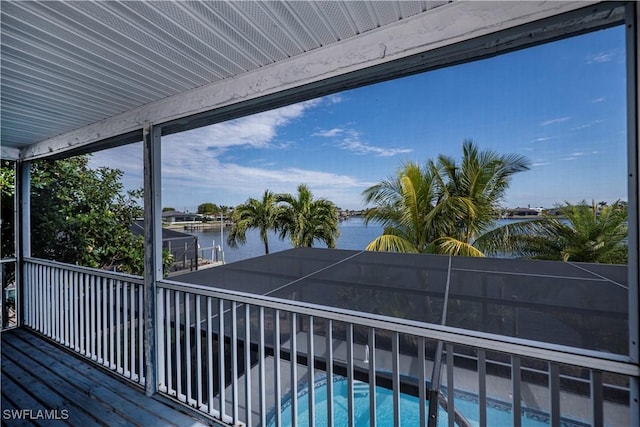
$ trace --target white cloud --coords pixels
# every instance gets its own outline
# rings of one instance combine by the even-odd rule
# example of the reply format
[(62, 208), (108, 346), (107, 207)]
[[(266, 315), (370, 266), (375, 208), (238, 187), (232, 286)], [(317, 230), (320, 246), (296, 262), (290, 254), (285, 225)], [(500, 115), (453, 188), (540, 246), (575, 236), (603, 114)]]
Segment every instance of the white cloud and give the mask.
[(532, 142), (541, 142), (556, 138), (557, 137), (541, 137), (533, 140)]
[(601, 52), (587, 56), (585, 59), (587, 64), (605, 63), (614, 60), (617, 51), (613, 50), (606, 52)]
[(313, 133), (312, 136), (332, 138), (341, 137), (342, 141), (339, 142), (338, 146), (343, 149), (353, 152), (360, 155), (372, 154), (379, 157), (390, 157), (401, 154), (409, 153), (413, 151), (413, 149), (400, 148), (387, 148), (374, 146), (361, 141), (359, 132), (354, 129), (333, 128), (326, 130), (321, 130)]
[(274, 147), (272, 143), (277, 134), (277, 129), (289, 123), (302, 116), (305, 111), (318, 105), (322, 100), (317, 99), (283, 107), (273, 110), (205, 127), (200, 128), (164, 138), (173, 140), (178, 138), (189, 146), (194, 145), (211, 149), (238, 146), (244, 146), (258, 148)]
[(602, 123), (605, 121), (603, 120), (598, 119), (586, 124), (585, 124), (570, 128), (570, 130), (576, 131), (574, 130), (580, 130), (591, 127), (592, 126), (596, 124)]
[(600, 98), (596, 98), (592, 100), (591, 99), (591, 103), (598, 103), (602, 102), (607, 98), (603, 97), (598, 97)]
[(552, 119), (545, 121), (541, 122), (540, 126), (547, 126), (553, 124), (564, 122), (569, 120), (571, 118), (569, 117), (561, 117), (559, 118)]
[[(171, 205), (181, 209), (188, 207), (192, 208), (205, 201), (212, 201), (222, 204), (233, 205), (243, 202), (250, 197), (257, 197), (266, 189), (276, 192), (294, 193), (301, 182), (307, 184), (317, 197), (324, 197), (341, 206), (354, 208), (361, 199), (361, 191), (374, 183), (365, 182), (351, 176), (298, 167), (280, 168), (267, 158), (251, 160), (242, 158), (242, 148), (268, 148), (280, 149), (290, 147), (290, 143), (278, 141), (278, 133), (283, 127), (304, 115), (306, 111), (324, 102), (324, 98), (289, 106), (247, 117), (164, 137), (162, 143), (162, 193), (163, 205)], [(142, 186), (143, 167), (142, 156), (142, 145), (139, 143), (94, 154), (91, 163), (92, 167), (105, 165), (125, 170), (125, 181), (133, 181), (127, 188), (138, 188)], [(335, 129), (336, 135), (343, 130)], [(338, 98), (328, 102), (339, 102)], [(231, 148), (237, 149), (230, 153)]]
[(389, 157), (412, 152), (414, 149), (398, 148), (386, 148), (373, 146), (362, 142), (356, 138), (345, 138), (339, 146), (342, 148), (360, 155), (371, 154), (381, 157)]
[(326, 137), (334, 137), (342, 134), (346, 131), (345, 130), (340, 128), (334, 128), (332, 129), (319, 131), (312, 134), (311, 136)]
[(549, 162), (541, 162), (539, 163), (534, 163), (530, 166), (535, 167), (546, 166), (552, 164)]

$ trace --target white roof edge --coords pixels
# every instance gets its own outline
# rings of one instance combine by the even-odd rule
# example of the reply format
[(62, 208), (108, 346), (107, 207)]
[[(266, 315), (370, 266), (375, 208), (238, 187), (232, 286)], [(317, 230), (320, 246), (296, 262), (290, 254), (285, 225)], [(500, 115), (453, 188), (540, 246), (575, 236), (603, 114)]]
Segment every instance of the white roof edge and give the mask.
[(17, 148), (2, 146), (0, 148), (0, 158), (4, 160), (10, 160), (14, 161), (19, 159), (20, 157), (20, 150)]
[[(151, 103), (90, 125), (34, 144), (21, 150), (20, 157), (27, 160), (57, 155), (91, 145), (109, 138), (140, 130), (146, 121), (158, 125), (225, 107), (232, 109), (234, 105), (254, 101), (266, 96), (276, 96), (278, 92), (290, 90), (422, 53), (485, 36), (601, 3), (608, 9), (613, 7), (599, 1), (493, 2), (459, 1), (430, 10), (430, 11), (331, 45), (285, 60), (233, 78), (214, 83)], [(275, 103), (283, 105), (288, 103), (283, 97)], [(5, 158), (4, 147), (1, 158)]]

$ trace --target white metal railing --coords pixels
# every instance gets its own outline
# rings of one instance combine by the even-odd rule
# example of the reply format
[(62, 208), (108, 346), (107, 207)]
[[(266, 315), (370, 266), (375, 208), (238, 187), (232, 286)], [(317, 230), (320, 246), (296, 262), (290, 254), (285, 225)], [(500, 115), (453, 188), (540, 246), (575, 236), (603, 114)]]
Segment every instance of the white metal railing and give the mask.
[[(345, 417), (348, 425), (361, 425), (364, 405), (368, 425), (375, 425), (379, 416), (390, 416), (396, 426), (405, 415), (403, 399), (406, 394), (417, 396), (420, 402), (426, 403), (435, 360), (440, 358), (435, 351), (442, 348), (442, 381), (437, 384), (440, 417), (448, 417), (448, 425), (465, 425), (465, 419), (472, 419), (480, 425), (494, 425), (505, 422), (493, 417), (506, 414), (514, 426), (520, 426), (527, 417), (541, 418), (556, 426), (567, 420), (577, 419), (592, 425), (626, 425), (629, 421), (629, 382), (640, 374), (638, 365), (622, 356), (344, 310), (273, 298), (163, 280), (157, 284), (158, 382), (160, 391), (208, 415), (233, 425), (303, 425), (301, 419), (313, 426), (319, 413), (330, 425), (339, 424), (338, 417)], [(415, 422), (420, 425), (431, 425), (426, 404), (418, 404)], [(388, 389), (392, 396), (388, 410), (380, 410), (380, 392), (376, 385)], [(346, 384), (345, 396), (337, 390), (337, 384)], [(337, 375), (343, 376), (343, 382), (333, 382)], [(469, 413), (469, 400), (477, 407)], [(307, 386), (322, 383), (321, 388)], [(327, 407), (320, 410), (318, 401)]]
[(144, 385), (143, 320), (143, 280), (139, 277), (38, 259), (27, 259), (24, 264), (24, 293), (25, 303), (24, 323), (38, 332), (137, 383)]
[[(640, 376), (640, 367), (627, 357), (369, 314), (164, 280), (157, 283), (156, 320), (157, 379), (159, 391), (209, 416), (233, 425), (275, 426), (290, 425), (374, 425), (382, 417), (388, 417), (396, 426), (407, 416), (405, 396), (416, 396), (415, 425), (430, 425), (436, 412), (449, 425), (465, 425), (467, 419), (482, 426), (502, 424), (506, 415), (511, 425), (520, 426), (527, 417), (545, 418), (551, 426), (575, 419), (594, 425), (628, 425), (630, 413), (629, 384)], [(44, 335), (135, 382), (144, 384), (143, 311), (142, 278), (43, 260), (27, 259), (24, 265), (24, 323)], [(430, 414), (427, 399), (438, 403)], [(476, 407), (469, 412), (469, 401)]]

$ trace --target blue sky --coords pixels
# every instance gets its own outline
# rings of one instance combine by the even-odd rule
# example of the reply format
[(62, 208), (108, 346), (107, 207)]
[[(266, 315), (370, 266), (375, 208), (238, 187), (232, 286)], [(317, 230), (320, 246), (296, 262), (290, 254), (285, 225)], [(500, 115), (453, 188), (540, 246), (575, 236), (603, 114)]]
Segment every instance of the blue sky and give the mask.
[[(325, 197), (345, 209), (360, 209), (364, 207), (361, 194), (366, 188), (390, 176), (406, 161), (426, 162), (442, 153), (460, 159), (462, 140), (473, 139), (480, 148), (526, 156), (532, 164), (531, 170), (515, 176), (502, 205), (510, 207), (530, 205), (549, 207), (565, 202), (627, 200), (626, 100), (624, 27), (618, 27), (487, 59), (347, 91), (224, 123), (169, 136), (163, 138), (162, 205), (192, 211), (204, 201), (233, 207), (250, 197), (259, 198), (265, 190), (294, 193), (298, 184), (306, 182), (316, 197)], [(123, 169), (125, 185), (130, 188), (142, 187), (141, 144), (95, 153), (91, 164)]]

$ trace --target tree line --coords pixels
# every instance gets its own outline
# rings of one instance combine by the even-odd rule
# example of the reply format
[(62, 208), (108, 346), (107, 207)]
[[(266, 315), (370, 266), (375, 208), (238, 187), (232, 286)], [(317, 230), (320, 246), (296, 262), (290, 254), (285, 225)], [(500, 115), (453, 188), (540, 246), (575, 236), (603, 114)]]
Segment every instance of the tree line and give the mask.
[(278, 232), (280, 240), (288, 237), (294, 248), (303, 247), (312, 247), (315, 241), (323, 242), (330, 248), (335, 248), (336, 242), (339, 235), (337, 207), (327, 199), (314, 199), (313, 195), (307, 185), (301, 183), (297, 188), (297, 194), (276, 194), (266, 189), (261, 199), (249, 198), (246, 202), (235, 207), (231, 215), (233, 224), (227, 239), (227, 244), (233, 248), (246, 242), (246, 232), (251, 229), (259, 230), (260, 238), (264, 245), (265, 254), (269, 254), (269, 246), (268, 235), (270, 231)]
[[(365, 212), (365, 222), (382, 223), (383, 233), (366, 246), (368, 250), (476, 256), (508, 255), (520, 258), (623, 264), (627, 262), (628, 215), (626, 202), (562, 204), (559, 217), (542, 216), (497, 227), (495, 222), (512, 177), (529, 169), (529, 160), (517, 154), (501, 154), (488, 150), (481, 150), (471, 141), (463, 141), (461, 160), (442, 155), (423, 164), (408, 162), (399, 167), (394, 175), (368, 188), (362, 193), (364, 202), (370, 206)], [(144, 213), (140, 205), (142, 190), (124, 191), (119, 170), (105, 167), (95, 169), (89, 168), (88, 155), (54, 161), (46, 160), (31, 163), (31, 247), (33, 256), (92, 267), (118, 270), (140, 275), (144, 269), (143, 240), (131, 232), (132, 223)], [(339, 235), (337, 207), (325, 198), (316, 199), (306, 184), (300, 184), (295, 194), (279, 194), (266, 190), (260, 199), (251, 198), (234, 208), (207, 203), (201, 204), (198, 210), (205, 214), (217, 214), (222, 210), (231, 211), (232, 225), (226, 242), (232, 247), (245, 243), (247, 230), (258, 229), (266, 253), (269, 253), (269, 232), (275, 231), (280, 239), (289, 239), (293, 247), (310, 247), (319, 241), (334, 249)], [(0, 171), (2, 245), (0, 249), (3, 258), (13, 254), (13, 222), (14, 172), (12, 163), (3, 161)], [(165, 268), (171, 264), (170, 254), (163, 253)]]

